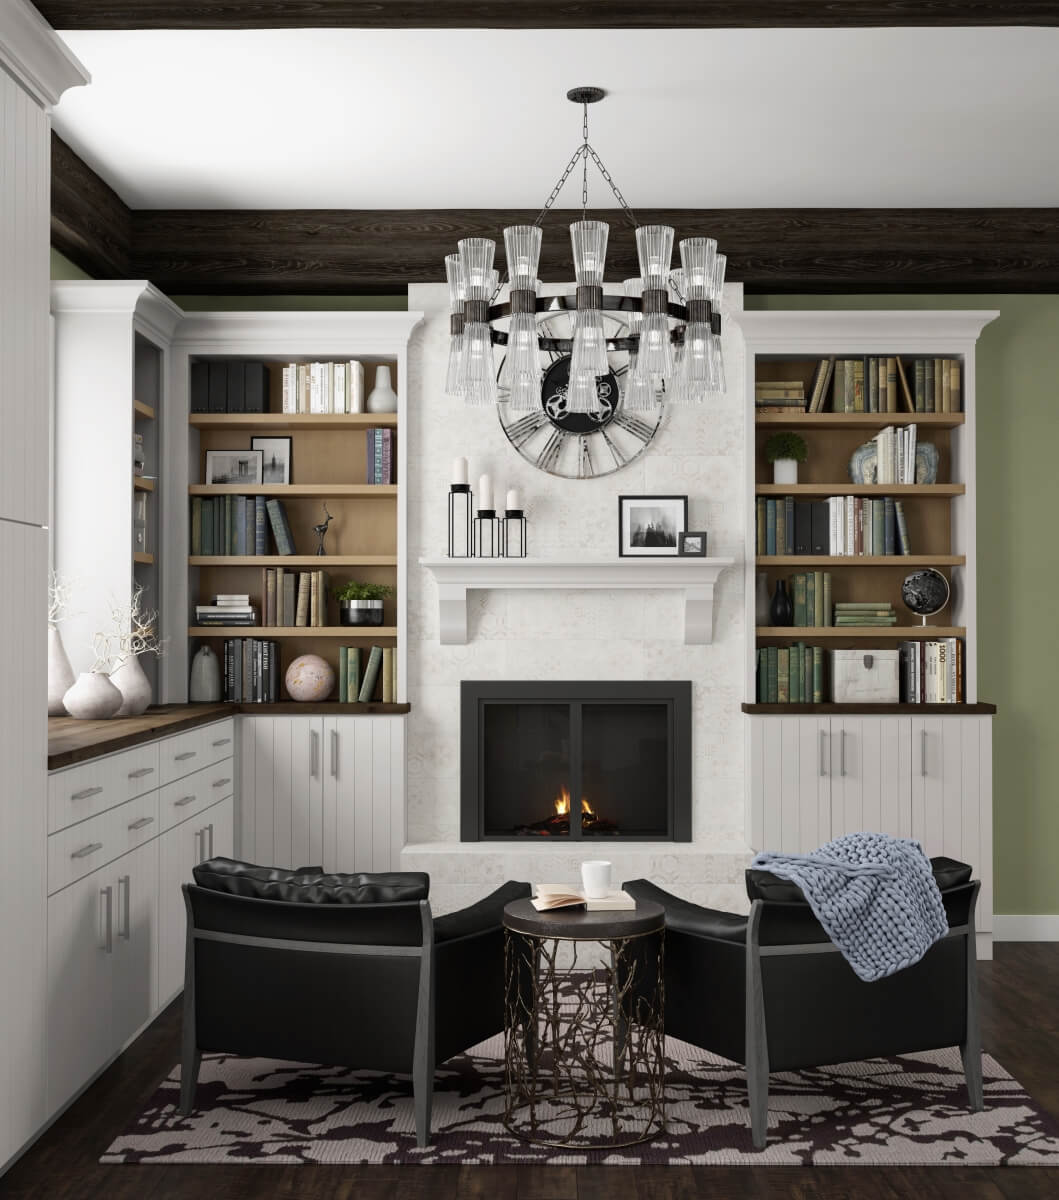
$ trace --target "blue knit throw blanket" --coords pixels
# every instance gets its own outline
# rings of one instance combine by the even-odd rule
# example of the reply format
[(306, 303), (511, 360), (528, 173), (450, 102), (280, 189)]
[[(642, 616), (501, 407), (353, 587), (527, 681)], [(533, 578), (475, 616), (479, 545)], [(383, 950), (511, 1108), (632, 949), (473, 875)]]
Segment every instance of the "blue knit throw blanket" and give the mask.
[(751, 864), (800, 886), (813, 912), (859, 978), (872, 982), (918, 962), (930, 947), (948, 932), (947, 918), (930, 863), (919, 842), (876, 833), (854, 833), (837, 838), (808, 855), (760, 853)]

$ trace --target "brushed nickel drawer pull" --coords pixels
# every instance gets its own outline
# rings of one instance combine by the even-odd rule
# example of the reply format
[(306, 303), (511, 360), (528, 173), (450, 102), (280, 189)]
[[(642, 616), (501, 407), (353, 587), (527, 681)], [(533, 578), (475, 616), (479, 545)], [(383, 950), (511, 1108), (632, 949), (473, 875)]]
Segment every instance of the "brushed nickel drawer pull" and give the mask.
[(212, 747), (216, 748), (225, 745), (230, 744), (232, 739), (229, 737), (216, 740), (211, 743)]
[(144, 828), (150, 824), (153, 823), (155, 818), (150, 816), (144, 816), (128, 824), (128, 830), (135, 831)]
[(128, 774), (128, 779), (137, 779), (148, 775), (154, 772), (155, 768), (151, 767), (143, 767), (130, 772)]
[(173, 802), (175, 807), (182, 807), (193, 802), (198, 798), (195, 794), (185, 796)]
[(70, 854), (70, 859), (82, 859), (102, 849), (104, 844), (100, 842), (94, 842), (86, 845), (75, 851)]
[(104, 788), (100, 785), (87, 788), (72, 794), (70, 798), (73, 800), (80, 800), (89, 798), (103, 792)]
[(197, 751), (187, 751), (174, 756), (174, 761), (183, 761), (197, 756)]
[(226, 777), (217, 780), (213, 782), (212, 786), (215, 788), (223, 786), (232, 782), (230, 777)]

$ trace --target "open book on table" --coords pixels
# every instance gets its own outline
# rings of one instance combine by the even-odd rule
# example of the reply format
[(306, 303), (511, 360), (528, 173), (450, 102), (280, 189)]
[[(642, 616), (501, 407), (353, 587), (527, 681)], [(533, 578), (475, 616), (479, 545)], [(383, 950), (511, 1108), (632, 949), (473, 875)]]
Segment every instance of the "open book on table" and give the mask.
[(540, 912), (563, 907), (583, 906), (589, 911), (631, 910), (636, 908), (635, 900), (622, 890), (613, 891), (603, 898), (586, 898), (582, 890), (565, 884), (542, 884), (535, 885), (536, 894), (532, 901), (534, 907)]

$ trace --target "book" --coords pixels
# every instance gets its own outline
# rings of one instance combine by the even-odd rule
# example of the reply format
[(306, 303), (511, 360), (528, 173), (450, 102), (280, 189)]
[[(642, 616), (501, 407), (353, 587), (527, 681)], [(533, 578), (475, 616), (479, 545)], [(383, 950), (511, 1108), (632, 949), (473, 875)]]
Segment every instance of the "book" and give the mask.
[(190, 554), (194, 556), (202, 556), (202, 498), (196, 496), (191, 498), (190, 535)]
[(599, 898), (587, 898), (580, 889), (566, 885), (552, 884), (537, 884), (536, 893), (531, 902), (537, 911), (548, 911), (560, 908), (582, 906), (588, 911), (611, 911), (632, 910), (636, 908), (635, 899), (622, 890), (610, 892), (607, 896)]
[(391, 704), (394, 700), (394, 683), (395, 653), (393, 647), (384, 647), (382, 657), (382, 702)]
[(355, 360), (351, 360), (348, 364), (348, 380), (349, 402), (348, 413), (360, 413), (364, 411), (364, 369), (363, 364)]
[(903, 503), (903, 501), (897, 499), (894, 503), (894, 508), (899, 547), (901, 555), (911, 555), (911, 549)]
[(339, 701), (344, 703), (347, 693), (348, 659), (349, 648), (345, 646), (340, 646), (339, 651), (338, 696)]
[(266, 508), (278, 554), (283, 555), (293, 555), (296, 551), (282, 500), (274, 499), (267, 499)]
[(311, 585), (309, 572), (298, 572), (298, 581), (296, 605), (294, 625), (298, 627), (307, 627), (309, 623), (310, 603), (310, 591)]
[(810, 392), (810, 397), (807, 411), (813, 413), (821, 411), (828, 384), (834, 368), (835, 358), (832, 356), (826, 359), (821, 359), (817, 366)]
[(359, 693), (357, 698), (360, 703), (370, 702), (373, 698), (376, 683), (381, 666), (382, 658), (382, 648), (374, 644), (370, 651)]
[(360, 648), (356, 646), (351, 646), (347, 648), (347, 683), (346, 692), (339, 698), (351, 704), (357, 702), (361, 685)]
[(295, 625), (296, 607), (296, 592), (297, 582), (296, 573), (283, 571), (282, 584), (282, 617), (280, 623), (284, 626), (289, 627)]
[(895, 359), (901, 397), (904, 405), (904, 410), (908, 412), (915, 412), (915, 407), (913, 397), (909, 387), (908, 380), (905, 373), (904, 366), (899, 356)]

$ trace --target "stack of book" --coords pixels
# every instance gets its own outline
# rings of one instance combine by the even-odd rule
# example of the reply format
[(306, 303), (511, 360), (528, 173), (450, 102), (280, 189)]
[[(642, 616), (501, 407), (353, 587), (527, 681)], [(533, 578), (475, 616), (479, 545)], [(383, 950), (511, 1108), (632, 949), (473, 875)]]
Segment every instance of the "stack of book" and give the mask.
[(395, 484), (396, 461), (394, 450), (395, 431), (390, 428), (369, 428), (366, 432), (366, 469), (365, 480), (367, 484)]
[(755, 383), (755, 411), (760, 412), (797, 412), (805, 410), (805, 398), (804, 383), (798, 379), (789, 381), (760, 381)]
[(756, 543), (758, 556), (790, 555), (819, 555), (830, 556), (911, 554), (911, 550), (903, 503), (890, 497), (869, 498), (841, 496), (815, 501), (795, 500), (793, 496), (776, 498), (758, 497), (756, 501)]
[(935, 358), (913, 360), (914, 392), (914, 411), (929, 413), (960, 412), (962, 407), (961, 394), (961, 366), (959, 360)]
[(293, 571), (282, 568), (267, 568), (262, 571), (262, 586), (264, 625), (270, 627), (323, 627), (327, 625), (327, 599), (330, 588), (330, 577), (324, 570)]
[(800, 627), (822, 627), (830, 624), (832, 609), (832, 578), (830, 572), (813, 571), (793, 575), (790, 579), (790, 590), (794, 613), (793, 625)]
[(295, 549), (283, 502), (276, 499), (267, 499), (263, 496), (224, 495), (213, 497), (192, 496), (190, 519), (190, 554), (202, 556), (253, 556), (269, 554), (268, 533), (270, 526), (278, 553), (284, 555), (295, 554)]
[(340, 702), (352, 703), (356, 702), (367, 703), (374, 699), (377, 684), (381, 676), (381, 699), (383, 703), (393, 703), (397, 694), (396, 681), (396, 653), (394, 648), (372, 645), (361, 677), (361, 651), (358, 646), (339, 647), (338, 698)]
[(759, 703), (823, 703), (825, 699), (824, 667), (825, 657), (823, 648), (799, 642), (789, 647), (772, 646), (759, 648), (757, 655), (757, 697)]
[(273, 703), (279, 699), (279, 651), (277, 642), (246, 638), (228, 638), (223, 642), (223, 701), (239, 703)]
[(887, 426), (874, 436), (877, 449), (877, 473), (876, 482), (880, 484), (915, 484), (917, 427), (914, 423), (901, 428)]
[(531, 902), (536, 911), (550, 911), (556, 909), (570, 907), (583, 907), (588, 911), (631, 911), (636, 909), (635, 899), (623, 890), (612, 890), (602, 897), (587, 897), (582, 889), (563, 884), (552, 884), (540, 883), (535, 886), (536, 894)]
[(834, 627), (869, 627), (892, 626), (897, 623), (897, 617), (890, 603), (879, 601), (866, 601), (862, 602), (839, 602), (834, 605)]
[(195, 605), (196, 624), (200, 626), (234, 626), (239, 625), (254, 626), (258, 624), (257, 610), (251, 605), (249, 594), (217, 594), (212, 604)]
[(269, 386), (268, 369), (263, 361), (216, 360), (212, 361), (198, 360), (190, 365), (190, 412), (195, 413), (263, 413), (267, 411)]
[(914, 704), (964, 703), (964, 639), (951, 637), (946, 639), (903, 642), (899, 644), (901, 701)]
[(332, 414), (359, 413), (364, 411), (364, 369), (360, 361), (333, 362), (291, 363), (282, 369), (282, 412), (292, 414)]

